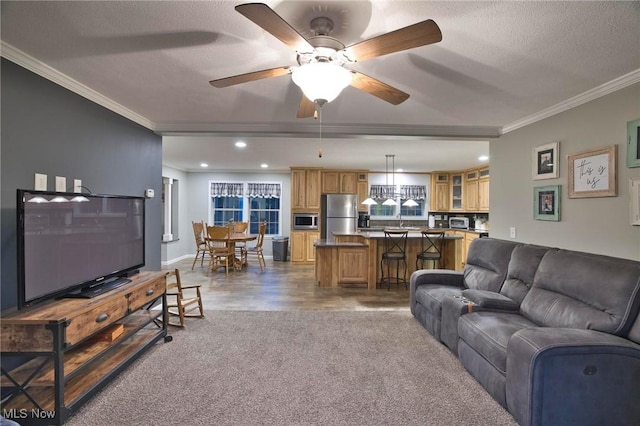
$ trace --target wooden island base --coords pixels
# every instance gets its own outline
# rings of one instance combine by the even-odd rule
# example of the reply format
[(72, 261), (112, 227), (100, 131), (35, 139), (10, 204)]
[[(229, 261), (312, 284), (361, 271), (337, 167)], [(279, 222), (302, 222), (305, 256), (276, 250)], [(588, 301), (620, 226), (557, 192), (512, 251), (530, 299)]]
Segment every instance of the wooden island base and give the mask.
[[(315, 273), (320, 287), (360, 287), (375, 290), (381, 276), (380, 261), (384, 247), (384, 232), (362, 232), (354, 234), (335, 234), (336, 242), (329, 242), (319, 239), (315, 244), (316, 252)], [(462, 237), (458, 235), (451, 235), (447, 234), (444, 241), (443, 251), (442, 268), (455, 270), (462, 262)], [(421, 233), (417, 231), (410, 231), (407, 240), (407, 272), (406, 277), (408, 282), (411, 275), (416, 269), (416, 258), (421, 249)], [(425, 262), (424, 268), (433, 268), (431, 262)], [(395, 276), (395, 270), (392, 266), (391, 271)], [(402, 276), (402, 267), (400, 272)]]

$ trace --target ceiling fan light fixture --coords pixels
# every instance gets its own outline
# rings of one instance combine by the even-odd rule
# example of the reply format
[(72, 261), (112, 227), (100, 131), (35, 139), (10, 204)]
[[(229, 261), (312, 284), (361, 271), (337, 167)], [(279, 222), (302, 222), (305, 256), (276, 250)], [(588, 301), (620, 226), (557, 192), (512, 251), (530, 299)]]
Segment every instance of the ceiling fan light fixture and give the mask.
[(344, 88), (351, 84), (352, 78), (352, 72), (341, 66), (324, 62), (317, 62), (305, 64), (292, 70), (292, 78), (294, 83), (300, 87), (306, 97), (313, 102), (320, 102), (324, 103), (333, 101), (341, 92)]

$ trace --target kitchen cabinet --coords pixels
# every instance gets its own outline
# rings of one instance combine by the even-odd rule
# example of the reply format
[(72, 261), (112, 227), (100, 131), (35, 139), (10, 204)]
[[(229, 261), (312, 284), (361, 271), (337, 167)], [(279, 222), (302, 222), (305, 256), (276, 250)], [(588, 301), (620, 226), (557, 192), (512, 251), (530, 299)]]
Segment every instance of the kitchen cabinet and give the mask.
[(319, 238), (319, 231), (291, 231), (290, 240), (291, 238), (291, 262), (304, 263), (313, 263), (315, 260), (315, 248), (314, 244)]
[(291, 210), (309, 210), (318, 211), (320, 207), (320, 193), (321, 173), (321, 169), (291, 169)]
[(358, 173), (349, 171), (322, 171), (322, 194), (357, 194)]
[(478, 192), (478, 211), (489, 211), (489, 168), (479, 169)]
[(440, 172), (432, 174), (431, 183), (430, 211), (437, 212), (448, 212), (450, 207), (449, 192), (449, 173), (438, 173)]
[(451, 202), (450, 207), (450, 211), (460, 211), (464, 210), (463, 195), (463, 173), (454, 173), (450, 175)]
[(367, 180), (363, 181), (358, 180), (357, 185), (358, 206), (358, 210), (361, 211), (365, 211), (367, 210), (366, 206), (362, 205), (362, 202), (368, 198), (369, 196), (369, 187), (368, 182)]
[(478, 170), (473, 170), (465, 172), (464, 197), (464, 206), (466, 211), (478, 211), (478, 189), (479, 191), (478, 182)]

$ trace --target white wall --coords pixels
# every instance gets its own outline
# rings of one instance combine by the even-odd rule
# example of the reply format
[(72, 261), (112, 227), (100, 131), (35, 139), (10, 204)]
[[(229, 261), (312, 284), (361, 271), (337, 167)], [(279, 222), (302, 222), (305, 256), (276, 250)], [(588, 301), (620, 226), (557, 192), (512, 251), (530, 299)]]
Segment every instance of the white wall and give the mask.
[(179, 239), (170, 242), (162, 243), (162, 264), (168, 264), (167, 260), (176, 261), (182, 258), (195, 256), (195, 242), (192, 230), (191, 222), (188, 217), (189, 197), (189, 174), (179, 170), (165, 166), (162, 167), (162, 176), (178, 180), (175, 184), (179, 186), (178, 197), (177, 203), (178, 209), (178, 231)]
[[(490, 143), (490, 165), (491, 169), (490, 192), (490, 209), (491, 237), (509, 239), (509, 227), (516, 227), (517, 241), (608, 255), (636, 260), (640, 260), (640, 226), (630, 226), (628, 180), (633, 177), (640, 177), (640, 168), (626, 168), (626, 122), (640, 118), (640, 84), (636, 84), (549, 118), (509, 133)], [(617, 169), (618, 197), (568, 199), (568, 188), (567, 155), (608, 146), (616, 143), (618, 151)], [(561, 185), (561, 221), (555, 222), (533, 220), (533, 187), (547, 185)], [(555, 141), (560, 141), (560, 174), (558, 179), (532, 180), (532, 149)]]

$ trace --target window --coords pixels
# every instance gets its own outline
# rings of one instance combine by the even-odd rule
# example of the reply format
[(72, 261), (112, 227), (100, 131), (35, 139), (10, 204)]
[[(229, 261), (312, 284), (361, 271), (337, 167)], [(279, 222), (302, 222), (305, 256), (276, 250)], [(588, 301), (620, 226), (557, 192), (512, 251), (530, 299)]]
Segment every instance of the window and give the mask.
[(370, 197), (378, 203), (370, 206), (370, 216), (380, 216), (393, 217), (395, 214), (395, 206), (390, 206), (381, 204), (386, 200), (390, 198), (395, 199), (395, 186), (391, 185), (370, 185)]
[[(422, 185), (400, 185), (400, 206), (402, 216), (409, 216), (419, 217), (424, 216), (425, 212), (426, 196), (426, 186)], [(410, 207), (401, 205), (409, 199), (413, 200), (419, 205)]]
[(210, 223), (217, 225), (225, 225), (232, 221), (249, 221), (249, 233), (257, 234), (259, 230), (259, 223), (267, 221), (266, 235), (279, 235), (281, 227), (281, 205), (280, 201), (281, 189), (281, 183), (258, 183), (254, 182), (244, 183), (210, 182), (211, 208)]
[(232, 221), (242, 221), (243, 213), (243, 183), (228, 183), (212, 182), (210, 185), (210, 190), (212, 201), (212, 219), (209, 223), (215, 225), (225, 225)]
[[(397, 191), (397, 186), (391, 185), (371, 185), (370, 190), (370, 197), (378, 203), (370, 206), (370, 215), (385, 218), (393, 217), (399, 212), (401, 217), (424, 217), (426, 210), (426, 186), (422, 185), (400, 185), (400, 192)], [(419, 205), (415, 206), (402, 206), (403, 203), (410, 199), (414, 200)], [(383, 202), (391, 197), (396, 203), (396, 205), (383, 205)]]
[(267, 225), (265, 235), (280, 235), (280, 195), (281, 185), (268, 183), (248, 183), (247, 185), (249, 202), (250, 206), (249, 213), (249, 233), (259, 233), (259, 223), (266, 221)]

